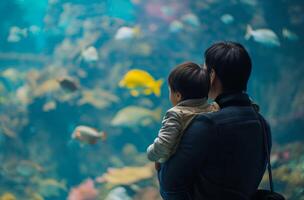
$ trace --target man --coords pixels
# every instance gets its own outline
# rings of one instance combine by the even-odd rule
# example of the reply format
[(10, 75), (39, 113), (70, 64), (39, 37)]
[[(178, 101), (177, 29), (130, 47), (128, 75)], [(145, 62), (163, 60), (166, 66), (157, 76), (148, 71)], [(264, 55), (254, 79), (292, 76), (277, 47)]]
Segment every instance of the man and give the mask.
[[(250, 198), (256, 190), (261, 180), (266, 168), (266, 159), (263, 136), (263, 132), (259, 119), (266, 122), (262, 116), (258, 113), (245, 92), (247, 88), (247, 84), (251, 71), (251, 60), (245, 48), (240, 44), (233, 42), (219, 42), (207, 49), (205, 53), (205, 66), (210, 74), (211, 87), (209, 93), (209, 98), (214, 99), (220, 105), (221, 110), (217, 112), (205, 114), (201, 114), (195, 118), (182, 137), (180, 144), (176, 152), (168, 161), (161, 165), (158, 175), (161, 195), (166, 200), (224, 200), (228, 199), (235, 200), (245, 200)], [(266, 130), (268, 137), (269, 146), (271, 146), (271, 138), (269, 126), (267, 125)]]

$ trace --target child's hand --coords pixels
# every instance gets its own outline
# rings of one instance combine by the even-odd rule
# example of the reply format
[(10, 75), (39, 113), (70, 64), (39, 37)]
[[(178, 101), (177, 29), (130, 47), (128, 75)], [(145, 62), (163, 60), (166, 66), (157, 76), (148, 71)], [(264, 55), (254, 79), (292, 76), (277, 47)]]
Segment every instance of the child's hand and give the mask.
[(161, 164), (159, 162), (155, 162), (155, 168), (158, 172), (160, 170)]

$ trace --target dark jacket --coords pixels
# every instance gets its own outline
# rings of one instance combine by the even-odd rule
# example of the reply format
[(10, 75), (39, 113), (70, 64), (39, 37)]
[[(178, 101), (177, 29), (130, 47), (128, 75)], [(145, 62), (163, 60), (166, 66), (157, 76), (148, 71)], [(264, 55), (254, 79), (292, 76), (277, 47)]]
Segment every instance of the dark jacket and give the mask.
[(258, 117), (266, 123), (266, 131), (268, 135), (269, 147), (271, 146), (271, 138), (270, 129), (263, 117), (255, 111), (247, 94), (243, 93), (221, 94), (215, 101), (221, 106), (221, 110), (217, 112), (198, 115), (189, 126), (182, 138), (176, 153), (166, 162), (162, 164), (158, 174), (161, 196), (166, 200), (227, 200), (225, 199), (242, 200), (249, 199), (258, 187), (266, 168), (266, 160), (265, 151), (263, 143), (263, 132)]

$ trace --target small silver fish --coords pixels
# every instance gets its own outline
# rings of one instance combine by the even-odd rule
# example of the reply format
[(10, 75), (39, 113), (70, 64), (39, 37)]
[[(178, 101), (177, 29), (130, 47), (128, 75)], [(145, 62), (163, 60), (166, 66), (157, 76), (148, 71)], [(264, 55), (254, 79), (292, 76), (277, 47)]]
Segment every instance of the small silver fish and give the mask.
[(223, 23), (228, 25), (229, 24), (233, 23), (234, 21), (234, 17), (232, 15), (228, 14), (223, 14), (225, 15), (222, 15), (220, 19)]
[(297, 34), (285, 28), (284, 29), (283, 27), (282, 32), (283, 37), (291, 41), (297, 41), (299, 38)]
[(186, 14), (181, 17), (181, 20), (185, 23), (190, 25), (194, 27), (199, 27), (200, 23), (199, 19), (196, 15), (189, 13), (191, 14)]
[(136, 37), (140, 35), (140, 28), (138, 27), (130, 27), (124, 26), (120, 28), (119, 28), (116, 33), (114, 37), (116, 41), (117, 40), (121, 40), (130, 39)]
[(39, 34), (41, 32), (41, 28), (35, 25), (31, 25), (28, 29), (30, 33), (31, 33), (35, 35)]
[(177, 33), (181, 32), (184, 28), (184, 27), (183, 23), (179, 22), (181, 21), (175, 20), (174, 21), (170, 23), (169, 28), (170, 32), (173, 33)]
[(81, 55), (83, 60), (87, 62), (94, 62), (98, 61), (99, 58), (97, 50), (94, 46), (91, 46), (87, 48), (83, 50), (82, 49)]
[(268, 29), (261, 29), (253, 30), (251, 26), (249, 25), (247, 25), (247, 31), (245, 37), (246, 40), (249, 40), (252, 36), (254, 40), (255, 41), (264, 45), (267, 46), (271, 47), (280, 46), (280, 42), (278, 37), (272, 30)]
[(105, 200), (116, 200), (114, 199), (119, 200), (117, 199), (131, 200), (131, 199), (130, 195), (129, 197), (127, 191), (124, 187), (118, 186), (120, 187), (117, 187), (111, 190), (107, 196), (106, 196)]
[(28, 35), (28, 29), (26, 28), (21, 28), (16, 26), (12, 26), (10, 29), (10, 31), (9, 35), (7, 39), (8, 42), (18, 42), (22, 39), (27, 37)]
[(102, 141), (106, 140), (107, 135), (106, 134), (106, 133), (102, 131), (100, 132), (93, 128), (86, 126), (81, 125), (76, 127), (72, 134), (72, 139), (76, 139), (80, 141), (81, 143), (90, 144), (96, 144), (100, 138)]

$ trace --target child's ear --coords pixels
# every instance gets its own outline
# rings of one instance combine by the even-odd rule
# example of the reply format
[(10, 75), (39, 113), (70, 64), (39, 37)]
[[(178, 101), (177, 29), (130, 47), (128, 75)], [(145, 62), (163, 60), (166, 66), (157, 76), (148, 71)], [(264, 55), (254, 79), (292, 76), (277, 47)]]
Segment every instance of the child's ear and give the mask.
[(181, 101), (182, 97), (181, 93), (180, 92), (176, 92), (176, 94), (175, 94), (178, 101), (178, 102)]

